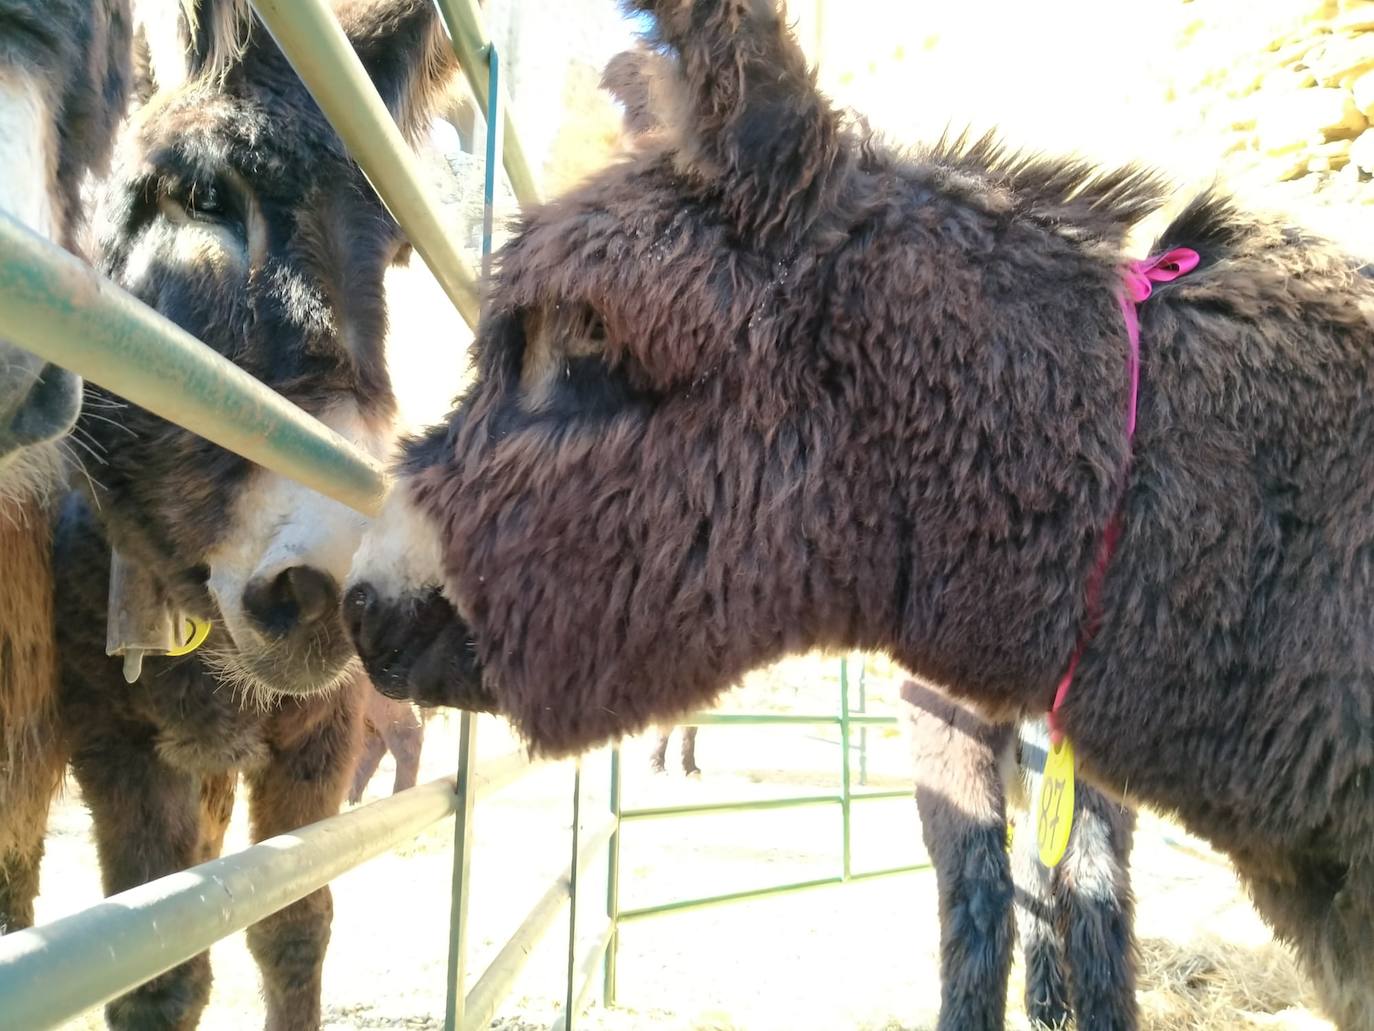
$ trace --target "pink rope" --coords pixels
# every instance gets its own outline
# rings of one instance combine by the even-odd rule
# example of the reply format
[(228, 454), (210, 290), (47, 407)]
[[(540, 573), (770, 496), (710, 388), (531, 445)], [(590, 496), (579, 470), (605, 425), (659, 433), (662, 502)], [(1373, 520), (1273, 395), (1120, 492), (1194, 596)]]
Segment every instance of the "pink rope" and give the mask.
[[(1118, 296), (1129, 342), (1128, 353), (1129, 394), (1125, 425), (1127, 448), (1127, 465), (1122, 472), (1123, 490), (1136, 428), (1140, 371), (1140, 328), (1138, 306), (1151, 296), (1153, 284), (1170, 282), (1195, 269), (1201, 260), (1198, 252), (1187, 248), (1176, 248), (1152, 259), (1131, 262), (1122, 270), (1123, 288)], [(1100, 596), (1106, 574), (1120, 538), (1123, 517), (1118, 509), (1104, 532), (1096, 563), (1085, 585), (1087, 619), (1079, 642), (1059, 683), (1048, 718), (1052, 744), (1058, 745), (1064, 739), (1059, 712), (1067, 697), (1082, 655), (1098, 629), (1100, 621)]]

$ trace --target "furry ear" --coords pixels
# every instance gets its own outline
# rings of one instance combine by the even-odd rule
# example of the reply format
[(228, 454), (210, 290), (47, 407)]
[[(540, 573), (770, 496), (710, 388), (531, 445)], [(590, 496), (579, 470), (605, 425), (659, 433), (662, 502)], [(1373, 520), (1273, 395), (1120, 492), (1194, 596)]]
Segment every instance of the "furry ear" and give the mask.
[(455, 84), (456, 61), (433, 0), (346, 0), (335, 7), (339, 20), (377, 89), (404, 135), (414, 143), (429, 127), (430, 118), (447, 107)]
[(744, 231), (765, 236), (804, 227), (828, 197), (842, 153), (839, 118), (816, 88), (814, 76), (774, 0), (623, 0), (627, 12), (650, 14), (655, 22), (648, 41), (676, 56), (680, 109), (674, 116), (682, 133), (681, 157), (701, 175), (721, 180), (726, 200)]
[(194, 77), (211, 76), (222, 80), (247, 47), (253, 28), (252, 10), (248, 0), (133, 0), (134, 32), (134, 95), (137, 105), (145, 104), (154, 93), (178, 88)]
[(187, 76), (193, 78), (223, 79), (247, 48), (254, 26), (254, 17), (248, 0), (180, 0), (183, 42), (185, 47)]
[[(637, 49), (618, 53), (608, 62), (601, 76), (600, 87), (605, 90), (622, 106), (624, 130), (631, 137), (649, 136), (663, 127), (662, 104), (663, 83), (672, 81), (676, 75), (671, 61), (662, 55), (645, 49)], [(654, 99), (657, 91), (659, 100)]]

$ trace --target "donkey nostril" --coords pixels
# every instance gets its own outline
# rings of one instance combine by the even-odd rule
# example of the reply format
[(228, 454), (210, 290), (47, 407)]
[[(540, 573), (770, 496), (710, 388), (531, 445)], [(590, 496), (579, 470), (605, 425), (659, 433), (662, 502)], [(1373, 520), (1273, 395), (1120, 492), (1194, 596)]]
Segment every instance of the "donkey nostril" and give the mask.
[(243, 593), (242, 602), (245, 612), (261, 630), (274, 636), (286, 636), (297, 628), (318, 622), (337, 607), (338, 589), (335, 580), (326, 573), (308, 566), (289, 568), (273, 578), (261, 578), (250, 583)]
[(338, 610), (339, 594), (337, 582), (328, 574), (309, 565), (287, 569), (281, 576), (286, 578), (298, 609), (299, 619), (302, 623), (315, 623)]

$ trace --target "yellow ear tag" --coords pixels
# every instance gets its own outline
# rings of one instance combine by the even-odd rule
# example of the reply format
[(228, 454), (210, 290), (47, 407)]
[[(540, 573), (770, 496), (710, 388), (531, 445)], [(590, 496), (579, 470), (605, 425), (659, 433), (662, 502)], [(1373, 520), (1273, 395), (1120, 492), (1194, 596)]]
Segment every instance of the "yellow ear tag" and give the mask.
[(182, 656), (193, 652), (201, 646), (207, 638), (211, 630), (212, 624), (208, 621), (201, 621), (191, 617), (183, 617), (186, 624), (186, 639), (184, 643), (173, 649), (168, 650), (165, 654), (172, 657)]
[(1047, 867), (1053, 867), (1060, 862), (1067, 848), (1072, 827), (1075, 787), (1074, 758), (1072, 747), (1067, 739), (1062, 738), (1050, 747), (1033, 809), (1037, 819), (1037, 841), (1040, 861)]

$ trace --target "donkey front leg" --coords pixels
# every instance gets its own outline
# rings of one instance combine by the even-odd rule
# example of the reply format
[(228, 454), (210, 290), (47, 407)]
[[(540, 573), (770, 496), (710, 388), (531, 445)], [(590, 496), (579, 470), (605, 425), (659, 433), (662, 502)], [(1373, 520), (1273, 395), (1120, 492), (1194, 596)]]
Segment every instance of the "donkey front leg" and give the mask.
[(353, 805), (360, 803), (370, 782), (387, 750), (387, 743), (380, 730), (369, 723), (365, 723), (362, 747), (357, 761), (348, 795), (348, 802)]
[(1136, 817), (1134, 811), (1114, 802), (1086, 784), (1079, 785), (1075, 801), (1074, 824), (1068, 850), (1056, 871), (1055, 908), (1069, 974), (1070, 992), (1078, 1027), (1114, 1031), (1135, 1031), (1138, 1019), (1135, 990), (1136, 952), (1133, 928), (1133, 895), (1130, 888), (1129, 863)]
[[(361, 710), (357, 691), (345, 687), (331, 697), (284, 701), (274, 720), (271, 760), (248, 776), (252, 835), (255, 842), (296, 829), (337, 813), (349, 783), (361, 733)], [(332, 920), (332, 895), (326, 886), (248, 928), (247, 943), (261, 971), (267, 1008), (266, 1031), (310, 1031), (320, 1026), (322, 971)]]
[(695, 762), (695, 745), (698, 730), (698, 726), (687, 726), (682, 728), (681, 735), (681, 761), (684, 774), (689, 776), (699, 775), (701, 771)]
[[(94, 735), (87, 726), (73, 753), (73, 770), (92, 817), (105, 894), (110, 895), (190, 867), (197, 861), (202, 841), (200, 784), (198, 777), (172, 768), (155, 754), (153, 728), (140, 724), (117, 722), (101, 726)], [(187, 1031), (195, 1027), (208, 1001), (212, 979), (208, 952), (201, 953), (106, 1005), (108, 1027), (133, 1031)]]
[(941, 984), (940, 1031), (1001, 1031), (1005, 1026), (1006, 997), (1014, 936), (1013, 894), (1010, 861), (1007, 854), (1005, 798), (999, 764), (1013, 737), (1010, 725), (992, 726), (933, 691), (909, 681), (902, 688), (903, 711), (912, 745), (917, 805), (925, 846), (936, 871), (941, 937)]
[(385, 745), (395, 758), (395, 774), (393, 784), (393, 794), (414, 787), (418, 779), (424, 736), (424, 724), (411, 704), (404, 703), (395, 718), (383, 732)]
[(1055, 871), (1040, 862), (1034, 822), (1023, 809), (1021, 821), (1013, 837), (1012, 858), (1017, 910), (1016, 922), (1025, 969), (1024, 1007), (1030, 1025), (1038, 1030), (1067, 1027), (1071, 1017), (1067, 967), (1062, 940), (1057, 926), (1054, 896), (1056, 885)]
[(655, 749), (651, 755), (650, 763), (652, 772), (659, 773), (665, 772), (666, 764), (666, 755), (672, 730), (672, 726), (665, 729), (660, 729)]
[(43, 855), (50, 805), (66, 765), (66, 756), (53, 737), (38, 755), (28, 755), (7, 770), (7, 755), (0, 743), (0, 935), (30, 927), (34, 919), (34, 901), (39, 891), (39, 871)]

